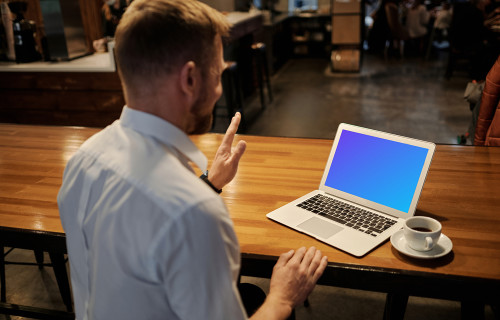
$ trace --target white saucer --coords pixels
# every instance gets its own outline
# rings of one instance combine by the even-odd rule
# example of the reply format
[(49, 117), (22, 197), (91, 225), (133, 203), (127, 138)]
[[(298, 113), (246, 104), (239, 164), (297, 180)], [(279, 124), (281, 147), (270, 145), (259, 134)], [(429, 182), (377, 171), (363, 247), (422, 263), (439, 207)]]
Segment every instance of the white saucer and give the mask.
[(414, 258), (423, 259), (431, 259), (441, 257), (449, 253), (452, 249), (453, 245), (451, 240), (445, 235), (441, 234), (437, 244), (431, 250), (427, 251), (418, 251), (411, 248), (407, 245), (406, 240), (403, 233), (403, 228), (392, 235), (390, 239), (391, 243), (395, 249), (401, 253)]

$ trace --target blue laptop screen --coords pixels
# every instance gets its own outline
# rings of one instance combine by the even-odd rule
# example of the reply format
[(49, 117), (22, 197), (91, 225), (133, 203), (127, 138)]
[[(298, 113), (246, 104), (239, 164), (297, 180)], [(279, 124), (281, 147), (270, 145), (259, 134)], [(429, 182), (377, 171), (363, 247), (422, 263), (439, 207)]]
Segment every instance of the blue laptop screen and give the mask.
[(343, 129), (338, 144), (325, 184), (326, 186), (408, 213), (416, 188), (428, 151), (424, 148), (384, 139), (353, 132)]

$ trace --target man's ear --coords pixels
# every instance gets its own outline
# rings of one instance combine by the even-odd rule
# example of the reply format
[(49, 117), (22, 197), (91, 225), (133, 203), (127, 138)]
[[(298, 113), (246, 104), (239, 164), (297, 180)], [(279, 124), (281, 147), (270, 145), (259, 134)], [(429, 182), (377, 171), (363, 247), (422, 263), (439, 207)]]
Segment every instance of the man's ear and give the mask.
[(199, 71), (194, 61), (189, 61), (184, 64), (180, 71), (180, 75), (179, 79), (181, 91), (188, 100), (193, 101), (195, 100), (198, 92), (198, 88), (200, 84)]

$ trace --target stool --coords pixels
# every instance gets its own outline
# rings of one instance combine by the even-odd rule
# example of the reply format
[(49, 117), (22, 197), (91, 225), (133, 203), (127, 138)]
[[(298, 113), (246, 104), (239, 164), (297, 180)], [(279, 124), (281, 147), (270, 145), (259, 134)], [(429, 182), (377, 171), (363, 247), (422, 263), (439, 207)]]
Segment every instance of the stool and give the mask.
[[(255, 57), (257, 73), (258, 82), (260, 93), (261, 104), (263, 109), (267, 108), (266, 107), (263, 84), (265, 80), (267, 88), (269, 100), (269, 103), (271, 103), (273, 99), (270, 81), (267, 59), (266, 46), (264, 43), (258, 42), (251, 45), (252, 55)], [(265, 79), (264, 78), (265, 74)]]
[[(243, 96), (239, 76), (237, 63), (233, 61), (226, 61), (227, 68), (223, 72), (221, 82), (222, 80), (223, 92), (229, 121), (229, 123), (236, 112), (240, 112), (242, 116), (240, 127), (243, 132), (246, 127), (245, 119), (243, 111)], [(216, 109), (215, 107), (213, 113), (214, 116), (213, 127), (215, 123)]]
[(433, 26), (431, 30), (427, 45), (425, 55), (425, 61), (428, 61), (433, 47), (433, 43), (436, 35), (436, 28)]
[(56, 251), (49, 251), (49, 255), (51, 260), (51, 264), (44, 264), (43, 250), (39, 249), (34, 249), (36, 263), (24, 262), (14, 262), (6, 261), (5, 257), (15, 248), (11, 248), (4, 254), (5, 246), (0, 243), (0, 283), (1, 287), (0, 292), (0, 302), (5, 303), (6, 301), (6, 283), (5, 266), (6, 264), (29, 265), (36, 265), (40, 270), (45, 266), (49, 266), (53, 267), (54, 272), (61, 296), (63, 301), (66, 306), (68, 312), (73, 312), (71, 292), (68, 275), (66, 269), (66, 260), (61, 252)]

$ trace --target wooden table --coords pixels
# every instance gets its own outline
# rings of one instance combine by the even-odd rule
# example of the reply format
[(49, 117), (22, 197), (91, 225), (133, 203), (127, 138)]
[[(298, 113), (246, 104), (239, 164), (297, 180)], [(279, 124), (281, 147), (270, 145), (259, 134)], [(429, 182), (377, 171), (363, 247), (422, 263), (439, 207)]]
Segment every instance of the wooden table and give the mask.
[[(430, 216), (442, 222), (444, 232), (453, 242), (453, 252), (446, 256), (432, 261), (422, 261), (406, 257), (397, 252), (388, 241), (361, 259), (349, 255), (267, 219), (265, 214), (304, 194), (318, 186), (332, 144), (331, 140), (237, 136), (248, 142), (247, 150), (241, 161), (238, 173), (232, 183), (225, 187), (222, 195), (231, 213), (242, 251), (242, 275), (269, 277), (277, 257), (291, 248), (315, 246), (323, 251), (329, 258), (329, 266), (318, 283), (322, 284), (407, 295), (423, 296), (481, 303), (498, 303), (500, 299), (500, 167), (500, 148), (463, 146), (438, 145), (416, 214)], [(41, 243), (59, 254), (65, 250), (64, 235), (59, 218), (56, 200), (65, 164), (81, 143), (99, 130), (89, 128), (0, 125), (0, 240), (10, 246), (29, 248)], [(211, 160), (222, 139), (222, 135), (208, 134), (191, 138)]]

